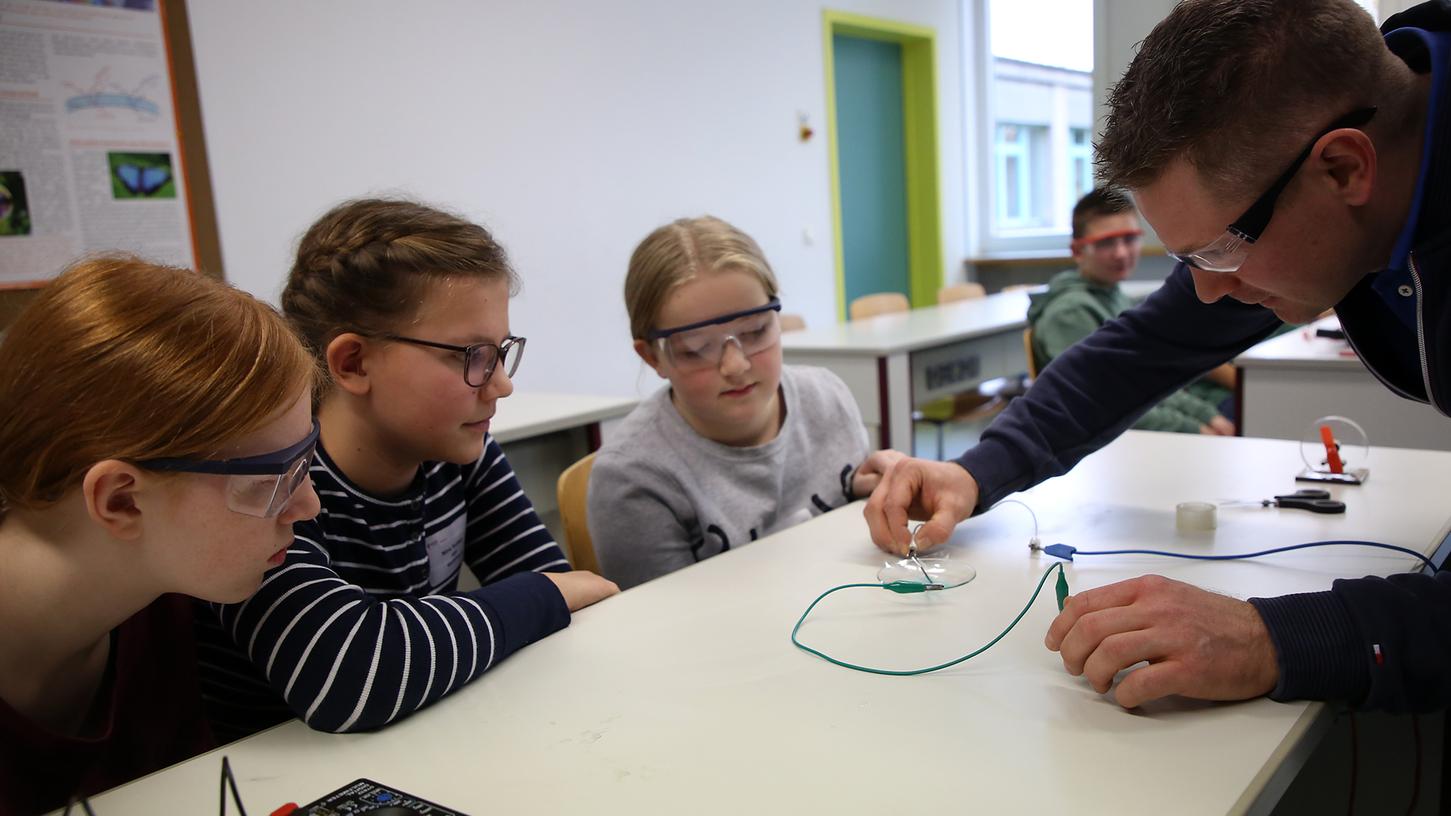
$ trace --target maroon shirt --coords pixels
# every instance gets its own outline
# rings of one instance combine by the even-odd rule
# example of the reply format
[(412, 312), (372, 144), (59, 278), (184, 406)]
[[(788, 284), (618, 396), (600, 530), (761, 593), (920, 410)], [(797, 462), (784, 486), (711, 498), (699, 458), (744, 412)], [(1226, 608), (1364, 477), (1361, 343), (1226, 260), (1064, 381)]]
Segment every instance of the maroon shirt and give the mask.
[(96, 711), (84, 733), (72, 736), (55, 733), (31, 721), (0, 700), (0, 816), (28, 816), (64, 806), (68, 798), (76, 794), (95, 794), (209, 749), (215, 745), (203, 718), (197, 682), (191, 599), (181, 595), (164, 595), (112, 631), (112, 647), (105, 681), (97, 694)]

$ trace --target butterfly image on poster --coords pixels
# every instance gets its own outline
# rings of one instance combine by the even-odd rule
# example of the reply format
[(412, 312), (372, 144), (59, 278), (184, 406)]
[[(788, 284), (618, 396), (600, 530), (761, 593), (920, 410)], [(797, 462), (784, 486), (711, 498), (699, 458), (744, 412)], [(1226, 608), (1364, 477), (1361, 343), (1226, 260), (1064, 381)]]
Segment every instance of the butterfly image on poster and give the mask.
[(129, 192), (135, 195), (150, 196), (163, 187), (171, 178), (171, 172), (169, 168), (156, 166), (139, 166), (129, 163), (123, 163), (115, 166), (114, 171), (117, 177)]

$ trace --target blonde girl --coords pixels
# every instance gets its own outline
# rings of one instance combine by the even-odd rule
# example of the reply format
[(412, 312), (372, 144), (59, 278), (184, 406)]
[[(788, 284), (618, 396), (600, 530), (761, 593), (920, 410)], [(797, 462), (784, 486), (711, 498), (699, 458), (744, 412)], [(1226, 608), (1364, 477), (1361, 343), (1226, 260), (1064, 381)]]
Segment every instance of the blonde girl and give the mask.
[[(604, 575), (628, 588), (729, 550), (869, 494), (878, 477), (857, 473), (868, 454), (867, 436), (854, 401), (842, 381), (825, 369), (783, 365), (778, 314), (781, 307), (775, 275), (755, 240), (725, 221), (710, 216), (678, 220), (656, 229), (639, 244), (630, 260), (624, 289), (635, 353), (668, 384), (638, 406), (602, 448), (593, 466), (588, 499), (590, 531)], [(879, 454), (883, 466), (895, 454)]]

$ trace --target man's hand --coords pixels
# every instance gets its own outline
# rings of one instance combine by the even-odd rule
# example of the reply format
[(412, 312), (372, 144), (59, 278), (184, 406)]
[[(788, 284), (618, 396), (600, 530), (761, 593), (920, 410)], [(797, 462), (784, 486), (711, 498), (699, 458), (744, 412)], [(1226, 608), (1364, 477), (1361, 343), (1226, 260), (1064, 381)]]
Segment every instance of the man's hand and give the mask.
[(1145, 660), (1151, 665), (1131, 671), (1119, 684), (1114, 698), (1127, 709), (1171, 694), (1206, 700), (1241, 700), (1272, 692), (1278, 680), (1277, 656), (1262, 618), (1252, 604), (1158, 576), (1145, 576), (1072, 595), (1048, 630), (1044, 645), (1060, 653), (1066, 670), (1074, 676), (1085, 676), (1096, 691), (1106, 693), (1118, 673)]
[(881, 478), (867, 503), (864, 513), (874, 543), (882, 550), (901, 556), (906, 556), (911, 538), (906, 525), (909, 519), (926, 520), (917, 539), (919, 551), (926, 551), (947, 541), (956, 525), (972, 513), (978, 502), (978, 486), (974, 478), (961, 466), (952, 462), (938, 462), (904, 457), (892, 465)]

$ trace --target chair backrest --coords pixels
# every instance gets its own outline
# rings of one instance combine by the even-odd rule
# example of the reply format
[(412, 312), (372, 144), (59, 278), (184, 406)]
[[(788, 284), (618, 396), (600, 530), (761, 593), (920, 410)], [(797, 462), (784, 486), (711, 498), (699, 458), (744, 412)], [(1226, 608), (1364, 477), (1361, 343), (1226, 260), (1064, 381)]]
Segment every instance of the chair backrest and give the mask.
[(1028, 375), (1030, 379), (1036, 379), (1038, 372), (1038, 368), (1035, 355), (1033, 340), (1033, 331), (1031, 326), (1024, 329), (1023, 336), (1023, 341)]
[(981, 283), (967, 282), (943, 287), (938, 292), (937, 300), (939, 304), (982, 298), (986, 296), (986, 289)]
[(1009, 292), (1035, 289), (1043, 284), (1027, 283), (1022, 284), (1014, 284), (1003, 287), (999, 292)]
[(807, 327), (803, 316), (799, 314), (789, 313), (782, 313), (779, 317), (779, 323), (781, 331), (786, 332), (803, 330)]
[(910, 311), (910, 303), (906, 295), (896, 292), (886, 292), (864, 295), (860, 296), (851, 302), (849, 309), (850, 320), (857, 320), (878, 315)]
[(592, 452), (568, 467), (561, 474), (557, 483), (557, 497), (568, 555), (575, 569), (599, 572), (599, 566), (595, 556), (587, 522), (587, 506), (588, 486), (593, 462), (596, 454)]

